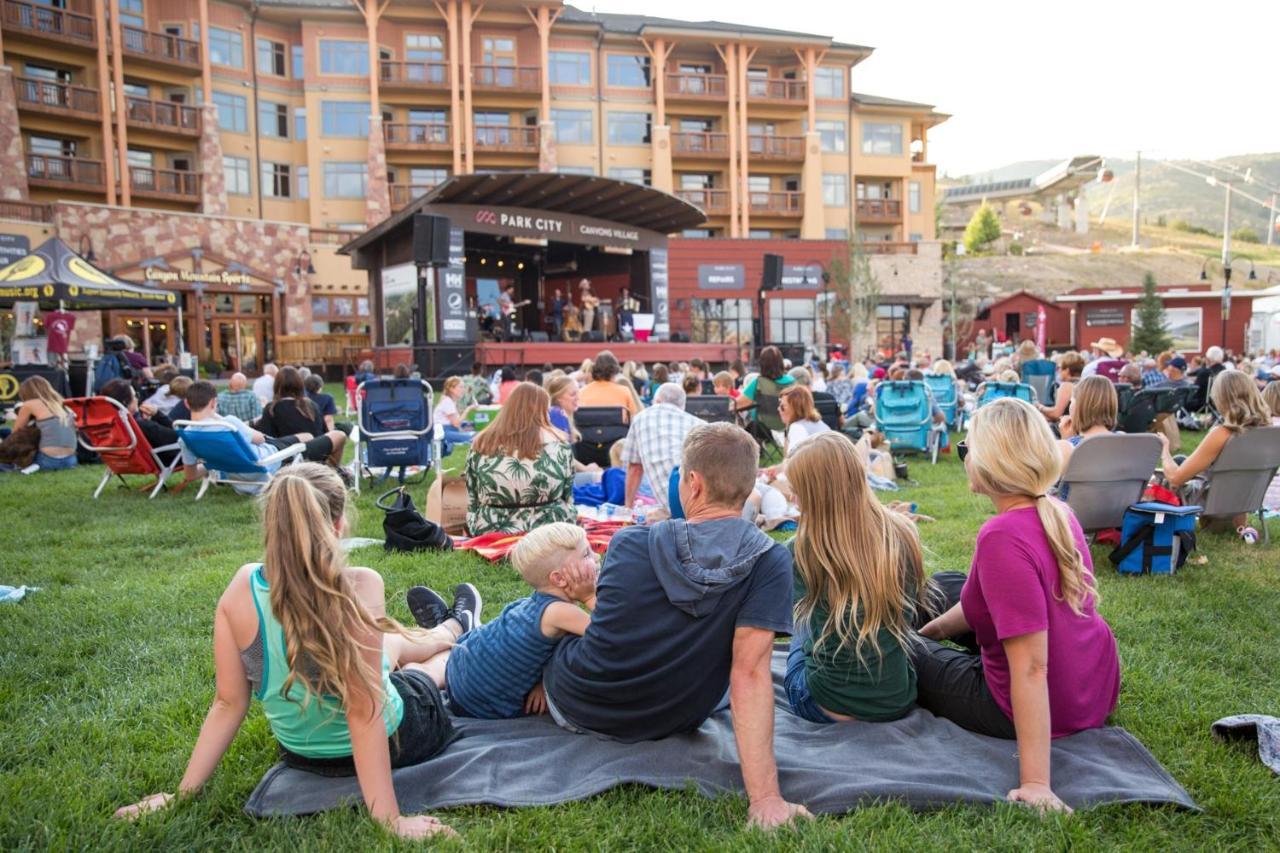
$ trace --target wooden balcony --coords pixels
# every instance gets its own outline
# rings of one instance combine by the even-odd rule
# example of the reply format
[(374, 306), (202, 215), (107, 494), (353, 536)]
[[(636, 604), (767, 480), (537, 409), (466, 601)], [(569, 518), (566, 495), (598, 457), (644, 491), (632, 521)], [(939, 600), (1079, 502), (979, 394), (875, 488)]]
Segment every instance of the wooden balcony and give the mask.
[(680, 157), (709, 158), (722, 159), (728, 156), (728, 134), (716, 132), (692, 132), (682, 131), (671, 134), (673, 156)]
[(539, 150), (539, 129), (535, 127), (476, 126), (474, 143), (477, 150), (489, 152), (531, 153), (537, 154)]
[(200, 42), (164, 33), (150, 31), (135, 27), (123, 25), (120, 28), (124, 53), (135, 59), (149, 64), (187, 69), (198, 73), (202, 67)]
[(126, 97), (128, 126), (137, 127), (198, 138), (202, 130), (202, 119), (201, 112), (198, 108), (182, 104), (131, 96)]
[(764, 134), (753, 134), (748, 136), (747, 147), (749, 158), (753, 160), (765, 160), (794, 162), (803, 161), (805, 156), (805, 138), (801, 136), (779, 136)]
[(747, 78), (747, 92), (749, 100), (767, 102), (801, 105), (807, 105), (808, 92), (806, 82), (797, 80)]
[(902, 205), (900, 199), (857, 199), (856, 204), (856, 220), (861, 223), (869, 224), (876, 223), (898, 223), (902, 221)]
[(730, 212), (729, 191), (720, 189), (683, 189), (676, 192), (678, 197), (698, 207), (707, 215), (726, 215)]
[(665, 95), (668, 100), (728, 100), (727, 76), (722, 74), (674, 72), (665, 75)]
[(749, 192), (750, 209), (752, 213), (765, 216), (798, 217), (803, 216), (803, 193), (796, 191), (772, 191), (768, 192)]
[(45, 5), (17, 0), (3, 0), (2, 28), (8, 36), (22, 35), (47, 41), (96, 49), (96, 30), (93, 17)]
[(382, 60), (380, 64), (380, 86), (388, 91), (395, 90), (419, 91), (426, 90), (450, 90), (449, 64), (440, 62), (403, 61)]
[(474, 90), (483, 91), (541, 93), (541, 69), (535, 66), (472, 65), (472, 86)]
[(447, 151), (452, 149), (449, 124), (408, 123), (389, 123), (384, 125), (384, 137), (387, 150), (428, 151)]
[(52, 222), (52, 209), (51, 205), (20, 201), (0, 200), (0, 219), (5, 219), (32, 222)]
[(183, 202), (199, 202), (201, 198), (201, 175), (195, 172), (161, 169), (151, 167), (129, 166), (130, 184), (133, 194), (140, 197)]
[[(393, 211), (397, 211), (405, 207), (414, 200), (435, 188), (439, 184), (389, 184), (389, 191), (390, 204)], [(352, 240), (359, 233), (351, 235)]]
[(15, 77), (14, 82), (18, 110), (70, 118), (97, 121), (101, 114), (99, 93), (97, 89), (35, 78)]
[(103, 161), (83, 159), (71, 156), (58, 156), (33, 153), (26, 154), (28, 182), (30, 186), (89, 192), (103, 192), (105, 188)]

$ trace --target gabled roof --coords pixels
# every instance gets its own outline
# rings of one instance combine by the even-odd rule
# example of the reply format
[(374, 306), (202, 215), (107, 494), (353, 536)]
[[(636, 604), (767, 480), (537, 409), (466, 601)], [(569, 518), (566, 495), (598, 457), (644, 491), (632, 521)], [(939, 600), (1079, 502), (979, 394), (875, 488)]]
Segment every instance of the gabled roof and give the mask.
[(743, 37), (762, 37), (819, 42), (834, 49), (871, 52), (873, 48), (854, 44), (834, 42), (830, 36), (825, 35), (715, 21), (689, 21), (645, 15), (614, 13), (588, 12), (566, 4), (560, 17), (559, 22), (597, 25), (605, 31), (642, 36), (647, 30), (691, 30)]

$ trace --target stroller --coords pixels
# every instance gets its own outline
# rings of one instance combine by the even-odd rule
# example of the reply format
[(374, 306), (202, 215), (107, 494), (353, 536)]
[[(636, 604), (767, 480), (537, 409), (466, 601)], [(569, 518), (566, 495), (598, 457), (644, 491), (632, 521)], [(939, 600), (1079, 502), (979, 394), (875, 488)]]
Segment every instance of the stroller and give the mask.
[(361, 476), (376, 477), (380, 481), (385, 480), (393, 469), (398, 469), (398, 480), (403, 485), (409, 466), (423, 466), (423, 477), (433, 461), (431, 411), (434, 390), (426, 380), (379, 378), (360, 383), (356, 395), (358, 430), (356, 461), (355, 492), (359, 493)]

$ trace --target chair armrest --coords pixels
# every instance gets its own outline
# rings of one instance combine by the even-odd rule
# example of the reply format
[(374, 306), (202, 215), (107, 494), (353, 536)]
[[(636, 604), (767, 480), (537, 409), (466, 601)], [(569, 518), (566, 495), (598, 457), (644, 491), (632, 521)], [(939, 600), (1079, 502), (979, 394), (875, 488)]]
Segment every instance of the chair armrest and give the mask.
[(433, 427), (429, 427), (423, 430), (402, 430), (373, 432), (361, 431), (361, 436), (365, 439), (409, 439), (421, 437), (425, 435), (430, 435), (433, 431)]
[(258, 460), (259, 464), (265, 465), (283, 461), (302, 454), (306, 449), (305, 445), (301, 443), (297, 443), (286, 447), (268, 456)]
[(166, 452), (172, 450), (181, 450), (181, 442), (173, 442), (173, 443), (161, 446), (153, 446), (152, 450), (157, 453), (162, 452)]

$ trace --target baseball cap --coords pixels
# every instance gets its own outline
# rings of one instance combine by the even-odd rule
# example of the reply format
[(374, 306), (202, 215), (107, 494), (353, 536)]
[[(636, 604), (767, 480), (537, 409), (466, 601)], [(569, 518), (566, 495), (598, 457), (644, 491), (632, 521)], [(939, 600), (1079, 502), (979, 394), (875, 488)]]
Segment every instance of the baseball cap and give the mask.
[(1169, 360), (1168, 365), (1181, 371), (1185, 371), (1188, 365), (1185, 359), (1180, 356), (1175, 356)]

